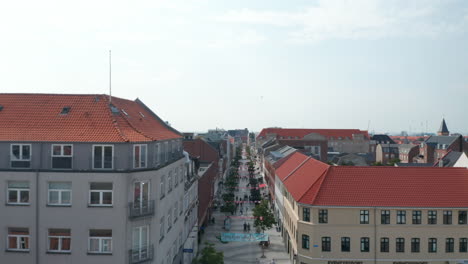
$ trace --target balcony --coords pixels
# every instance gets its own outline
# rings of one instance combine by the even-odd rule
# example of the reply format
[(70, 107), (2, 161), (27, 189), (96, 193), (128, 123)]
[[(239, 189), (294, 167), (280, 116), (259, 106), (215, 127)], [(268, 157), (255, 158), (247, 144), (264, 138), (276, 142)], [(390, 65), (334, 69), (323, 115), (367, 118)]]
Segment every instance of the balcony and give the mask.
[(154, 200), (149, 200), (149, 201), (141, 203), (137, 203), (131, 202), (129, 204), (129, 217), (130, 219), (134, 219), (142, 217), (153, 216), (155, 211), (155, 204)]
[(129, 250), (129, 263), (131, 264), (144, 263), (149, 262), (153, 260), (154, 249), (154, 245), (152, 244), (148, 246), (143, 246), (139, 248), (136, 248)]

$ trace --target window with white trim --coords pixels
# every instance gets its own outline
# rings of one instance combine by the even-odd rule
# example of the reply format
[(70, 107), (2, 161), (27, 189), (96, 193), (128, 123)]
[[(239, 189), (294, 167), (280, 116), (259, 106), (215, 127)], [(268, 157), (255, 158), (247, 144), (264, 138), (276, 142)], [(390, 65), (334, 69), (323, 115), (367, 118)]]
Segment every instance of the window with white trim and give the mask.
[(66, 206), (71, 205), (71, 183), (69, 182), (49, 182), (48, 185), (48, 205), (55, 205), (57, 206), (64, 205)]
[(174, 188), (176, 188), (178, 186), (179, 182), (179, 178), (178, 169), (176, 169), (178, 168), (174, 169)]
[(171, 192), (172, 190), (173, 184), (172, 175), (172, 171), (170, 171), (168, 175), (168, 192)]
[(30, 238), (29, 233), (29, 229), (27, 228), (8, 228), (7, 245), (7, 250), (10, 251), (29, 251), (29, 240)]
[(181, 215), (183, 212), (183, 198), (182, 196), (179, 200), (179, 214)]
[(89, 239), (88, 252), (91, 253), (100, 253), (104, 254), (108, 253), (112, 253), (112, 230), (95, 230), (91, 229), (90, 231), (89, 229)]
[(13, 168), (30, 168), (31, 164), (31, 148), (32, 150), (31, 144), (11, 144), (10, 159), (12, 169)]
[(160, 145), (161, 144), (157, 143), (155, 145), (155, 151), (154, 155), (155, 159), (155, 165), (159, 165), (161, 163), (160, 154)]
[(8, 183), (7, 196), (7, 204), (14, 205), (28, 205), (29, 203), (29, 199), (30, 191), (29, 182), (25, 181), (9, 181)]
[(165, 195), (165, 186), (166, 176), (164, 175), (161, 176), (160, 185), (160, 198), (163, 198)]
[(113, 202), (113, 184), (111, 183), (99, 182), (95, 182), (90, 184), (89, 206), (112, 206)]
[(146, 168), (147, 160), (147, 145), (145, 144), (137, 144), (139, 145), (134, 145), (134, 152), (133, 150), (134, 158), (134, 168)]
[(177, 211), (178, 209), (178, 202), (176, 202), (174, 207), (173, 210), (173, 214), (174, 218), (173, 216), (174, 220), (173, 218), (174, 223), (177, 221), (178, 217)]
[(93, 168), (96, 169), (112, 169), (113, 167), (113, 157), (114, 153), (113, 149), (113, 145), (94, 145), (93, 148)]
[(49, 229), (48, 234), (48, 251), (51, 252), (71, 252), (71, 234), (70, 229)]
[(169, 231), (171, 229), (172, 225), (172, 211), (170, 208), (167, 215), (167, 230)]
[(72, 169), (73, 147), (72, 145), (57, 144), (53, 144), (52, 147), (52, 168), (57, 169)]
[(184, 181), (184, 170), (182, 166), (179, 168), (180, 178), (180, 182), (183, 183)]
[(164, 162), (168, 162), (169, 158), (169, 142), (164, 142)]

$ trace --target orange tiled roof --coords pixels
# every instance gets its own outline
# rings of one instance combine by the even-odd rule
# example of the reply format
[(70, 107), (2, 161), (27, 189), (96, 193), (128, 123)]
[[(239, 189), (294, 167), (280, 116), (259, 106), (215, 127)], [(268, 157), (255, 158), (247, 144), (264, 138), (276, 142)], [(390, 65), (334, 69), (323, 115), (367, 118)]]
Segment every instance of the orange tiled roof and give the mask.
[[(109, 97), (105, 95), (94, 95), (90, 94), (84, 95), (46, 94), (0, 94), (0, 104), (3, 108), (0, 112), (0, 141), (38, 141), (61, 142), (140, 142), (181, 138), (180, 133), (169, 127), (138, 100), (134, 101), (112, 97), (112, 104), (118, 109), (119, 113), (112, 113), (109, 104)], [(63, 107), (70, 107), (68, 114), (61, 114)]]
[(368, 136), (368, 132), (363, 130), (355, 129), (306, 129), (284, 128), (264, 128), (258, 135), (257, 137), (264, 137), (268, 134), (272, 133), (276, 134), (281, 137), (289, 137), (296, 138), (294, 137), (302, 138), (307, 135), (312, 133), (316, 133), (326, 137), (329, 139), (333, 137), (334, 139), (338, 139), (339, 137), (343, 138), (343, 139), (347, 137), (351, 139), (353, 134), (361, 134), (365, 136), (365, 138), (369, 138)]
[[(277, 169), (277, 174), (296, 201), (306, 204), (325, 206), (347, 206), (356, 207), (365, 206), (408, 207), (468, 207), (468, 170), (464, 168), (405, 167), (377, 167), (331, 166), (313, 159), (305, 159), (305, 155), (296, 152), (295, 163), (292, 156)], [(306, 160), (297, 166), (297, 160)], [(278, 171), (283, 175), (289, 175), (281, 178)]]

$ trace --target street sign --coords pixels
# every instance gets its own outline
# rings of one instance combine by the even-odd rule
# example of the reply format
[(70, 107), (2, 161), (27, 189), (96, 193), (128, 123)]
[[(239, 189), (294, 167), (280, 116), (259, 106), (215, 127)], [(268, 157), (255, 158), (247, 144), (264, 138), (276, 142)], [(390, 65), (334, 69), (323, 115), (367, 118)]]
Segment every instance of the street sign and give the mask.
[(185, 253), (193, 253), (193, 249), (188, 249), (184, 248), (183, 251)]

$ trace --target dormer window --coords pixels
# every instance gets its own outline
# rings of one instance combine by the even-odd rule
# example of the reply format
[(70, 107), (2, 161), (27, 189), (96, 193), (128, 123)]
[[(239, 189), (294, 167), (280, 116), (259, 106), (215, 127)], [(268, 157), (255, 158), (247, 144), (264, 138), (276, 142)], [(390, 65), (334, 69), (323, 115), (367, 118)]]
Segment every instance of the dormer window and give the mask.
[(61, 113), (59, 114), (64, 115), (65, 115), (69, 113), (71, 109), (71, 107), (69, 106), (65, 106), (67, 107), (63, 107)]

